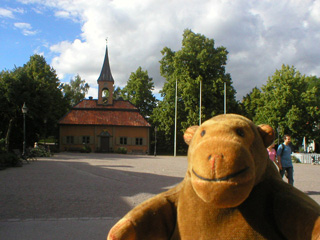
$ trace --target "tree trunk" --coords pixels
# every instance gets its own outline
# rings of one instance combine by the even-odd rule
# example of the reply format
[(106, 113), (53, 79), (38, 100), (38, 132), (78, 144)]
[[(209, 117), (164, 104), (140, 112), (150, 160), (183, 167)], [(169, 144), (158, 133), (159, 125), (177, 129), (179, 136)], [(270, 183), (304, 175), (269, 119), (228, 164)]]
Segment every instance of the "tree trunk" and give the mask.
[(9, 148), (10, 136), (12, 125), (14, 118), (11, 118), (9, 122), (8, 128), (5, 140), (5, 146), (6, 152), (9, 152)]

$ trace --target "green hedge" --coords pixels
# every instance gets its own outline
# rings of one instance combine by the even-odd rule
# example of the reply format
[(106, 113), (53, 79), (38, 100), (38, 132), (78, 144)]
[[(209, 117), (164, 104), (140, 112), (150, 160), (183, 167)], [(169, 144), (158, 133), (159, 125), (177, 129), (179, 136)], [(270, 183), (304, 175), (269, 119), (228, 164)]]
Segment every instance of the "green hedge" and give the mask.
[(80, 152), (83, 153), (91, 153), (91, 151), (92, 151), (90, 146), (86, 145), (85, 145), (81, 148)]
[(52, 156), (52, 155), (49, 148), (46, 148), (42, 146), (37, 146), (39, 147), (33, 148), (31, 149), (30, 152), (32, 156), (37, 157), (48, 157)]
[(123, 147), (119, 147), (116, 151), (116, 153), (123, 154), (127, 154), (127, 149)]

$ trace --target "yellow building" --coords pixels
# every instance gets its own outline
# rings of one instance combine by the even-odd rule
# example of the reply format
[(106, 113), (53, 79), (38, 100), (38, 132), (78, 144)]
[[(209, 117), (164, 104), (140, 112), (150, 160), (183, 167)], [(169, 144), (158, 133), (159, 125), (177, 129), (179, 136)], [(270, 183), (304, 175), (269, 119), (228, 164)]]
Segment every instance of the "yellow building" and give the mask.
[(60, 141), (60, 151), (77, 151), (81, 149), (85, 146), (89, 146), (93, 151), (104, 152), (111, 152), (116, 151), (121, 147), (126, 149), (128, 153), (135, 153), (144, 154), (149, 153), (149, 144), (150, 140), (149, 133), (150, 125), (144, 117), (140, 113), (138, 109), (131, 103), (122, 99), (116, 100), (113, 99), (114, 81), (111, 73), (108, 56), (108, 49), (106, 48), (105, 57), (101, 73), (97, 81), (99, 86), (98, 91), (98, 99), (85, 99), (77, 104), (59, 121)]

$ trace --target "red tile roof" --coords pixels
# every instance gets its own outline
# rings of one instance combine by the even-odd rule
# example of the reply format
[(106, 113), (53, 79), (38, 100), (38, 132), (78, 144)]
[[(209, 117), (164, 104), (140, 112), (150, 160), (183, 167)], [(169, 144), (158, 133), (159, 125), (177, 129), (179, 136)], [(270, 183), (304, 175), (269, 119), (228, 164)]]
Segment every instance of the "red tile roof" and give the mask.
[(138, 110), (138, 108), (128, 101), (120, 100), (115, 100), (113, 101), (113, 105), (99, 105), (97, 104), (97, 100), (83, 100), (81, 101), (72, 108), (87, 108), (94, 109), (92, 108), (105, 109), (133, 109)]
[(118, 100), (114, 100), (114, 104), (106, 106), (97, 104), (97, 100), (84, 100), (79, 103), (73, 107), (73, 109), (60, 120), (58, 124), (83, 125), (101, 125), (124, 126), (145, 127), (149, 127), (151, 126), (146, 120), (140, 113), (136, 107), (128, 101)]

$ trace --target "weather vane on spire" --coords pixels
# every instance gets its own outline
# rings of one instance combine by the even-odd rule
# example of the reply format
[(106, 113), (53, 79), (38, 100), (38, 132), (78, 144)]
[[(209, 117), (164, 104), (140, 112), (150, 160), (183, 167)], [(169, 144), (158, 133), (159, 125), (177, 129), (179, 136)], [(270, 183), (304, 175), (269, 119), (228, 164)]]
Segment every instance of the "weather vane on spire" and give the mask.
[(104, 40), (106, 40), (106, 44), (108, 44), (108, 37)]

